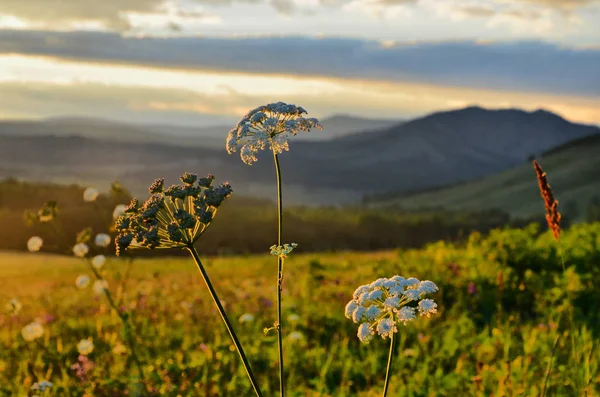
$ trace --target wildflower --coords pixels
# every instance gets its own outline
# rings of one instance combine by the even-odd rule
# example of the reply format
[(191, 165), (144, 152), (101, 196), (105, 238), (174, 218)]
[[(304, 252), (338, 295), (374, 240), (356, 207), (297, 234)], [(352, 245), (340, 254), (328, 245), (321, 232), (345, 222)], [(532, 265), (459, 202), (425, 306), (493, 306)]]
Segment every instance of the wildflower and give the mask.
[(30, 342), (43, 336), (44, 332), (43, 326), (39, 322), (35, 321), (27, 325), (23, 328), (21, 332), (22, 336), (25, 341)]
[(291, 253), (292, 250), (298, 246), (299, 245), (295, 243), (287, 244), (287, 243), (282, 246), (280, 246), (274, 245), (270, 247), (270, 253), (271, 255), (278, 256), (282, 258), (286, 258), (289, 253)]
[(43, 244), (43, 239), (38, 236), (34, 236), (29, 239), (27, 243), (27, 247), (30, 252), (38, 252), (41, 248)]
[(96, 246), (104, 248), (109, 246), (111, 242), (111, 238), (108, 234), (102, 233), (96, 235), (95, 240), (95, 244)]
[(477, 289), (476, 285), (472, 282), (469, 282), (468, 287), (468, 293), (469, 295), (473, 295), (477, 293)]
[(72, 250), (75, 256), (80, 257), (85, 257), (89, 251), (89, 248), (87, 244), (83, 243), (79, 243), (74, 246)]
[(76, 278), (75, 283), (76, 287), (80, 289), (82, 289), (86, 288), (89, 284), (90, 282), (90, 278), (86, 275), (80, 275)]
[(397, 323), (401, 323), (405, 325), (416, 318), (416, 308), (409, 305), (416, 300), (419, 314), (428, 317), (437, 312), (437, 304), (432, 300), (423, 298), (428, 294), (435, 293), (438, 289), (436, 284), (429, 280), (421, 281), (415, 278), (406, 279), (397, 275), (391, 278), (380, 278), (369, 284), (358, 287), (353, 294), (353, 299), (345, 306), (345, 316), (359, 325), (357, 336), (364, 343), (368, 343), (376, 333), (383, 338), (390, 337), (398, 331)]
[(38, 390), (43, 392), (53, 386), (54, 385), (50, 382), (46, 381), (40, 381), (42, 382), (37, 382), (33, 384), (30, 388), (30, 390)]
[(229, 133), (226, 142), (226, 148), (229, 154), (236, 152), (241, 145), (240, 154), (243, 162), (250, 165), (257, 161), (256, 154), (259, 150), (263, 150), (268, 146), (276, 154), (289, 150), (288, 138), (296, 134), (300, 131), (308, 131), (312, 128), (323, 129), (316, 118), (304, 118), (303, 114), (308, 113), (302, 107), (281, 102), (277, 102), (257, 107), (244, 116)]
[(304, 335), (301, 332), (297, 331), (293, 331), (288, 335), (288, 339), (291, 341), (300, 341), (304, 339)]
[(292, 323), (298, 322), (300, 320), (300, 316), (297, 314), (293, 313), (288, 316), (288, 321)]
[(87, 188), (83, 193), (83, 198), (85, 202), (92, 202), (96, 200), (98, 198), (99, 194), (98, 190), (94, 188)]
[(106, 257), (103, 255), (96, 255), (92, 260), (92, 266), (97, 269), (101, 269), (104, 265), (106, 261)]
[(541, 195), (544, 201), (546, 212), (546, 218), (548, 226), (552, 231), (553, 235), (557, 241), (560, 237), (561, 230), (560, 227), (561, 215), (558, 209), (558, 202), (554, 197), (549, 183), (547, 179), (547, 174), (543, 170), (537, 161), (534, 160), (533, 163), (536, 174)]
[(94, 349), (94, 345), (92, 341), (89, 339), (82, 339), (77, 345), (77, 349), (80, 354), (86, 356), (90, 354)]
[(82, 381), (86, 380), (87, 375), (95, 366), (94, 362), (90, 360), (84, 355), (80, 355), (78, 358), (78, 362), (72, 365), (71, 369), (75, 371), (77, 378)]
[(109, 289), (108, 288), (108, 284), (106, 280), (96, 280), (93, 285), (93, 290), (96, 295), (101, 295), (105, 293), (105, 290)]
[(5, 306), (6, 312), (10, 315), (15, 315), (19, 313), (22, 309), (22, 304), (19, 299), (15, 298), (13, 298), (9, 300), (9, 301)]
[(241, 323), (250, 322), (254, 321), (255, 317), (250, 313), (245, 313), (240, 316), (238, 321)]
[(116, 219), (123, 215), (124, 211), (127, 209), (127, 205), (121, 204), (119, 204), (114, 208), (112, 216), (113, 216), (113, 219)]
[(167, 248), (192, 246), (209, 225), (221, 204), (233, 192), (228, 182), (216, 187), (211, 185), (214, 179), (212, 175), (198, 179), (195, 174), (186, 173), (181, 177), (182, 185), (174, 185), (165, 189), (163, 179), (156, 180), (150, 187), (151, 197), (142, 204), (134, 198), (130, 204), (124, 211), (124, 214), (117, 219), (115, 225), (118, 234), (115, 240), (117, 247), (117, 255), (129, 248)]

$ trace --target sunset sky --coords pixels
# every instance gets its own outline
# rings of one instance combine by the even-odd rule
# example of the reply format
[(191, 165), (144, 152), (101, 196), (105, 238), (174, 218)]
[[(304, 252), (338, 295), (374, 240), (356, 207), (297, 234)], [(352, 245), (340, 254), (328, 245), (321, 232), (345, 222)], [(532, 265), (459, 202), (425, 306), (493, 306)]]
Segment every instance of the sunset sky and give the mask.
[(64, 116), (94, 117), (137, 122), (154, 122), (193, 125), (230, 123), (255, 106), (279, 100), (303, 105), (312, 116), (322, 117), (339, 113), (382, 118), (406, 118), (464, 106), (546, 108), (574, 121), (600, 124), (600, 0), (198, 0), (176, 1), (150, 0), (0, 0), (0, 118), (38, 118)]

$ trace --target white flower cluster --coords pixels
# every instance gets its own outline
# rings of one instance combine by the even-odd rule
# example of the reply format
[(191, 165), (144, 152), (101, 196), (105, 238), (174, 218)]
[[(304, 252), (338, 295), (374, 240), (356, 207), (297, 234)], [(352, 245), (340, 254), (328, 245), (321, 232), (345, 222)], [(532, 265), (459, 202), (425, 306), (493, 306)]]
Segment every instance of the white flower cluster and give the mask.
[(274, 245), (270, 247), (270, 254), (276, 256), (283, 258), (286, 258), (288, 254), (290, 254), (294, 248), (295, 248), (299, 245), (297, 243), (293, 243), (289, 244), (287, 243), (282, 246), (280, 246)]
[[(353, 294), (353, 299), (346, 305), (345, 316), (359, 324), (358, 337), (362, 343), (369, 343), (375, 333), (379, 334), (382, 338), (391, 337), (393, 333), (398, 332), (397, 325), (400, 321), (405, 325), (416, 318), (417, 310), (421, 316), (429, 316), (437, 311), (437, 304), (432, 300), (423, 298), (428, 294), (438, 291), (437, 285), (430, 280), (420, 281), (413, 277), (407, 279), (397, 275), (390, 278), (380, 278), (369, 284), (358, 287)], [(418, 302), (416, 307), (408, 306), (411, 302)]]
[(288, 138), (296, 134), (300, 131), (309, 131), (313, 128), (323, 129), (316, 118), (304, 118), (303, 114), (308, 113), (302, 107), (282, 102), (277, 102), (257, 107), (244, 116), (229, 133), (226, 142), (226, 148), (229, 154), (236, 152), (241, 145), (240, 154), (243, 162), (250, 165), (257, 161), (256, 153), (268, 146), (276, 154), (289, 150)]
[(23, 327), (21, 333), (24, 340), (30, 342), (36, 339), (41, 338), (44, 334), (44, 328), (39, 322), (35, 321)]
[(77, 348), (78, 352), (82, 355), (89, 355), (94, 349), (94, 345), (91, 339), (83, 339), (77, 344)]

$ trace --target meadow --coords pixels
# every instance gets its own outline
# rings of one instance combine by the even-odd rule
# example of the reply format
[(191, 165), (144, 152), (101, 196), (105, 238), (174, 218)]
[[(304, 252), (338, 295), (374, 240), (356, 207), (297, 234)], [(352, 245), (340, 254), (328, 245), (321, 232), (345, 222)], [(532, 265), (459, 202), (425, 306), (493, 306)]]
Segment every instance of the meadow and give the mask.
[[(597, 340), (600, 333), (600, 223), (572, 225), (561, 237), (562, 254), (568, 271), (562, 272), (560, 251), (552, 235), (534, 224), (522, 229), (495, 229), (488, 234), (472, 233), (464, 243), (436, 242), (419, 249), (402, 249), (382, 251), (293, 254), (286, 260), (282, 307), (285, 330), (286, 383), (288, 396), (381, 396), (389, 344), (377, 336), (368, 345), (358, 342), (356, 324), (344, 317), (344, 308), (356, 287), (378, 278), (400, 274), (434, 281), (440, 289), (435, 295), (439, 313), (400, 327), (388, 396), (598, 396), (600, 392), (600, 357)], [(5, 253), (0, 253), (0, 303), (17, 298), (23, 306), (17, 314), (0, 313), (0, 396), (31, 396), (249, 396), (253, 394), (238, 357), (192, 259), (186, 258), (109, 258), (101, 270), (120, 309), (128, 313), (133, 323), (137, 351), (144, 375), (143, 387), (121, 332), (119, 317), (90, 286), (79, 289), (74, 279), (88, 270), (82, 259), (41, 253)], [(273, 257), (266, 254), (239, 256), (202, 256), (203, 262), (244, 346), (265, 396), (278, 394), (276, 332), (263, 333), (276, 319)], [(43, 337), (27, 343), (21, 335), (23, 327), (36, 318), (44, 327)], [(82, 363), (76, 345), (89, 337), (95, 347)], [(52, 387), (43, 392), (29, 390), (34, 382), (51, 381)], [(569, 309), (573, 309), (574, 325), (570, 324)]]

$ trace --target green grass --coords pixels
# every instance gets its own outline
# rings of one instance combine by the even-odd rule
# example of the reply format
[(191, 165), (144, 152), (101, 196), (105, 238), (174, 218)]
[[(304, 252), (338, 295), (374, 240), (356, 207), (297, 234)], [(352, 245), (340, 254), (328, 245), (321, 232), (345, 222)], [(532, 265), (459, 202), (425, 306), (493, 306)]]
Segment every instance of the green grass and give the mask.
[[(383, 196), (370, 200), (370, 205), (375, 207), (396, 204), (408, 210), (423, 208), (442, 207), (452, 210), (469, 210), (500, 209), (516, 217), (526, 218), (539, 214), (543, 207), (541, 203), (532, 165), (529, 162), (510, 170), (465, 183), (418, 193), (402, 195)], [(587, 207), (591, 199), (600, 193), (600, 179), (597, 175), (600, 164), (600, 158), (597, 154), (600, 150), (600, 137), (592, 136), (566, 145), (541, 157), (539, 162), (547, 173), (551, 186), (563, 210), (568, 206), (577, 208), (575, 216), (570, 215), (576, 220), (585, 219)]]
[[(401, 326), (389, 396), (539, 396), (555, 337), (560, 333), (546, 396), (577, 396), (589, 380), (588, 396), (600, 394), (600, 355), (592, 354), (600, 336), (598, 266), (600, 258), (600, 224), (577, 226), (563, 235), (567, 266), (573, 265), (563, 277), (554, 243), (547, 233), (537, 238), (534, 229), (494, 231), (488, 238), (473, 234), (466, 246), (460, 247), (441, 242), (420, 250), (291, 255), (285, 264), (283, 319), (297, 313), (299, 321), (284, 323), (285, 330), (301, 332), (303, 340), (284, 340), (289, 396), (378, 396), (382, 391), (389, 344), (379, 338), (367, 345), (360, 344), (356, 336), (357, 325), (344, 318), (343, 310), (355, 287), (378, 278), (397, 274), (432, 280), (441, 287), (434, 297), (441, 311), (431, 319), (421, 318), (405, 327)], [(136, 395), (137, 375), (127, 353), (116, 354), (111, 351), (123, 341), (119, 319), (102, 299), (95, 298), (91, 288), (77, 290), (73, 280), (86, 269), (82, 261), (72, 258), (41, 254), (0, 253), (0, 304), (18, 296), (24, 306), (17, 316), (0, 315), (0, 395), (24, 395), (36, 378), (50, 380), (55, 386), (45, 395), (106, 396)], [(132, 314), (138, 347), (147, 380), (146, 396), (252, 396), (249, 383), (212, 301), (191, 259), (139, 259), (132, 261), (128, 278), (124, 279), (130, 262), (110, 257), (103, 271), (117, 300)], [(238, 333), (265, 395), (278, 394), (276, 334), (264, 335), (262, 331), (275, 321), (275, 266), (271, 255), (255, 255), (243, 257), (203, 257), (209, 274)], [(96, 349), (88, 356), (96, 365), (82, 381), (70, 368), (77, 360), (77, 342), (91, 336)], [(581, 361), (577, 362), (570, 345), (565, 302), (566, 288), (570, 288), (575, 301), (576, 341)], [(21, 328), (37, 317), (45, 323), (45, 333), (38, 343), (25, 341), (20, 334)], [(237, 320), (244, 313), (253, 313), (255, 321), (241, 325)], [(468, 293), (470, 282), (477, 290), (475, 294)]]

